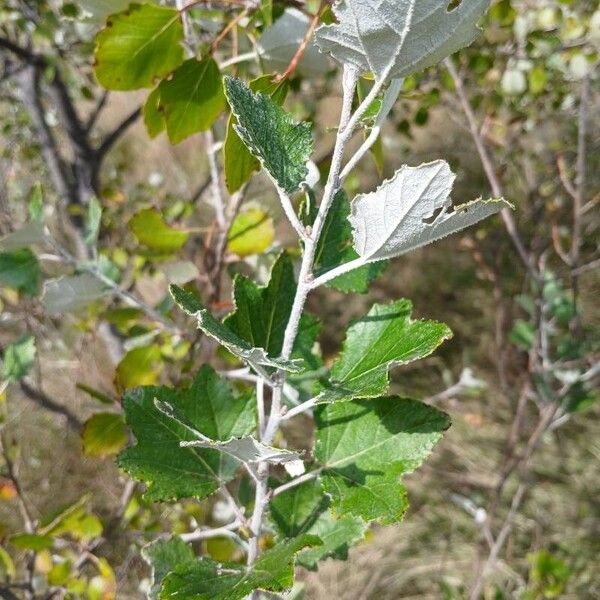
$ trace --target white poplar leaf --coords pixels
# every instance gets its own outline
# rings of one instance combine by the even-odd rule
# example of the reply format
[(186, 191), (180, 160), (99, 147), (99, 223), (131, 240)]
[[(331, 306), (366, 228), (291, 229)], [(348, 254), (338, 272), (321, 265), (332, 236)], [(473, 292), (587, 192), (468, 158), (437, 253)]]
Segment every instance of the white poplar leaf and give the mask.
[(301, 462), (299, 454), (295, 452), (266, 445), (258, 441), (250, 435), (246, 437), (234, 438), (224, 441), (202, 440), (184, 441), (180, 442), (180, 447), (199, 447), (218, 450), (234, 457), (244, 462), (249, 463), (268, 462), (274, 464), (280, 464)]
[(512, 205), (502, 199), (476, 200), (453, 208), (450, 196), (455, 177), (446, 161), (439, 160), (416, 167), (402, 166), (391, 179), (386, 181), (374, 192), (357, 196), (353, 201), (349, 220), (353, 226), (354, 248), (365, 262), (372, 262), (395, 257), (433, 242), (465, 228)]
[(81, 310), (90, 304), (111, 293), (105, 284), (89, 273), (83, 273), (76, 275), (63, 277), (46, 281), (44, 285), (42, 303), (47, 313), (51, 315)]
[(0, 239), (0, 249), (7, 251), (17, 250), (22, 248), (29, 247), (34, 244), (43, 243), (45, 240), (45, 228), (43, 224), (36, 221), (32, 221), (19, 229), (6, 235)]
[(450, 0), (343, 0), (333, 7), (338, 23), (321, 26), (316, 32), (316, 41), (322, 51), (331, 54), (338, 62), (355, 66), (361, 73), (372, 72), (378, 80), (394, 77), (399, 78), (433, 65), (471, 43), (480, 34), (476, 24), (489, 6), (489, 0), (463, 0), (449, 11)]
[[(309, 18), (296, 8), (287, 8), (281, 17), (277, 19), (273, 25), (265, 29), (258, 41), (258, 50), (261, 57), (267, 64), (268, 69), (279, 71), (285, 70), (302, 42), (309, 28)], [(317, 77), (327, 72), (330, 67), (327, 58), (320, 53), (312, 39), (308, 44), (298, 66), (298, 72), (310, 77)]]

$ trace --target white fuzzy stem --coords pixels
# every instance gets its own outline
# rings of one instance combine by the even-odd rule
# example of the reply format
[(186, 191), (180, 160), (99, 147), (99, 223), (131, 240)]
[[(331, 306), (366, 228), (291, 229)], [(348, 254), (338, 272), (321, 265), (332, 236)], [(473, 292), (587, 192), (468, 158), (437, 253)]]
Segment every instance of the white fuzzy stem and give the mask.
[(367, 264), (362, 257), (358, 258), (343, 264), (325, 273), (312, 281), (310, 288), (315, 289), (344, 274), (361, 267)]
[(274, 489), (272, 495), (274, 497), (286, 491), (304, 483), (312, 480), (319, 476), (322, 470), (323, 469), (316, 469), (296, 478), (295, 478), (284, 484)]
[(282, 422), (290, 419), (299, 414), (305, 413), (310, 410), (316, 406), (316, 398), (311, 398), (310, 400), (306, 401), (291, 409), (282, 416), (280, 420)]

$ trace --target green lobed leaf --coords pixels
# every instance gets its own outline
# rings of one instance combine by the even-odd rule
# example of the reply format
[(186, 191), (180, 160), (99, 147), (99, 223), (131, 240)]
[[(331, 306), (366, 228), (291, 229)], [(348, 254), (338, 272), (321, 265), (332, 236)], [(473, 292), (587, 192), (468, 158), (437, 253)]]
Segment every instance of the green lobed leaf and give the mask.
[(0, 252), (0, 284), (13, 288), (21, 292), (26, 296), (31, 297), (35, 296), (39, 288), (41, 280), (41, 270), (37, 259), (33, 252), (27, 248), (20, 249), (8, 252)]
[(302, 363), (301, 359), (286, 360), (270, 357), (263, 347), (254, 347), (221, 322), (217, 321), (207, 308), (199, 301), (195, 295), (175, 285), (170, 285), (170, 292), (175, 302), (183, 311), (197, 319), (199, 328), (206, 334), (212, 337), (233, 354), (246, 361), (250, 364), (272, 367), (294, 372), (302, 371)]
[(98, 80), (105, 88), (124, 91), (153, 86), (156, 80), (165, 77), (183, 62), (183, 28), (180, 14), (176, 9), (149, 4), (131, 4), (126, 10), (110, 16), (105, 26), (96, 37), (96, 43), (94, 71)]
[(187, 563), (194, 560), (194, 553), (190, 545), (186, 543), (179, 537), (174, 537), (167, 539), (158, 539), (148, 544), (142, 548), (141, 553), (144, 560), (151, 566), (152, 572), (152, 582), (150, 591), (148, 593), (149, 600), (158, 600), (161, 586), (163, 580), (167, 574), (176, 569), (179, 565)]
[(25, 335), (7, 346), (4, 355), (2, 369), (2, 378), (10, 382), (16, 382), (26, 376), (34, 364), (36, 352), (35, 340), (34, 336)]
[(85, 422), (82, 434), (82, 438), (83, 450), (85, 455), (103, 458), (109, 456), (114, 455), (121, 451), (126, 445), (128, 440), (127, 430), (122, 415), (114, 413), (97, 413), (91, 417)]
[(282, 538), (293, 538), (303, 534), (317, 535), (323, 541), (322, 545), (301, 551), (296, 559), (298, 564), (309, 569), (316, 569), (318, 561), (331, 557), (346, 560), (349, 547), (363, 538), (367, 527), (362, 519), (352, 516), (334, 517), (329, 509), (330, 499), (324, 492), (320, 480), (312, 480), (292, 488), (273, 498), (270, 505), (270, 516), (277, 532)]
[(322, 543), (316, 536), (304, 535), (295, 539), (279, 543), (260, 555), (252, 567), (248, 568), (238, 563), (222, 563), (206, 558), (192, 561), (177, 568), (165, 578), (159, 598), (163, 600), (179, 599), (194, 600), (241, 600), (256, 589), (277, 592), (281, 592), (292, 587), (293, 583), (295, 554), (307, 546), (314, 546)]
[(227, 99), (238, 122), (234, 127), (235, 130), (249, 150), (261, 163), (279, 188), (288, 193), (296, 191), (307, 176), (308, 170), (306, 164), (313, 150), (313, 145), (310, 123), (295, 123), (289, 114), (268, 96), (262, 93), (253, 93), (241, 80), (225, 76), (225, 90)]
[[(158, 101), (157, 110), (162, 113), (166, 126), (167, 134), (171, 143), (176, 144), (195, 133), (209, 129), (217, 119), (225, 107), (225, 99), (219, 67), (212, 57), (208, 56), (199, 61), (192, 57), (176, 69), (170, 78), (162, 81), (158, 87)], [(158, 123), (154, 124), (154, 117), (150, 118), (152, 113), (148, 110), (153, 132), (158, 129)]]
[(138, 388), (127, 393), (123, 401), (126, 420), (137, 440), (137, 444), (121, 453), (118, 460), (120, 466), (133, 477), (147, 483), (146, 497), (156, 502), (188, 497), (203, 498), (211, 494), (222, 484), (232, 479), (240, 464), (237, 460), (216, 450), (180, 446), (181, 442), (197, 440), (197, 436), (189, 428), (163, 413), (156, 405), (156, 401), (164, 402), (173, 407), (197, 430), (211, 439), (225, 439), (245, 436), (255, 429), (255, 405), (252, 393), (238, 394), (228, 382), (219, 377), (211, 367), (203, 366), (198, 372), (189, 386), (177, 390), (170, 388), (153, 386)]
[(279, 356), (282, 349), (285, 331), (293, 305), (296, 287), (293, 264), (287, 252), (283, 252), (277, 259), (273, 266), (268, 286), (261, 287), (248, 278), (240, 275), (235, 276), (233, 294), (236, 310), (225, 318), (224, 325), (230, 328), (233, 332), (253, 346), (264, 348), (271, 356)]
[(413, 471), (423, 463), (450, 423), (448, 416), (439, 410), (417, 401), (395, 397), (383, 397), (376, 399), (337, 403), (318, 408), (315, 413), (317, 429), (315, 456), (324, 468), (321, 479), (325, 492), (331, 496), (333, 510), (338, 516), (353, 515), (368, 521), (376, 520), (385, 523), (400, 521), (408, 506), (405, 489), (400, 480), (402, 476)]
[(452, 336), (451, 330), (444, 324), (436, 321), (412, 320), (412, 303), (405, 298), (386, 305), (376, 303), (365, 316), (353, 322), (348, 329), (342, 352), (332, 367), (328, 384), (318, 396), (318, 402), (323, 403), (378, 396), (386, 392), (389, 385), (388, 371), (392, 366), (406, 364), (429, 355), (445, 340)]
[[(260, 163), (249, 151), (233, 127), (238, 123), (234, 114), (230, 114), (223, 149), (223, 161), (224, 175), (227, 188), (230, 193), (234, 193), (250, 180), (252, 174), (260, 169)], [(250, 81), (249, 88), (254, 92), (261, 92), (267, 95), (280, 106), (283, 104), (290, 84), (287, 79), (274, 83), (274, 76), (269, 74)]]
[(129, 221), (129, 226), (139, 242), (145, 246), (151, 249), (166, 253), (172, 253), (181, 249), (186, 242), (189, 236), (187, 232), (179, 230), (167, 224), (160, 213), (155, 208), (147, 208), (136, 213)]
[[(317, 245), (315, 256), (315, 276), (317, 277), (340, 265), (355, 259), (359, 256), (352, 246), (352, 228), (348, 219), (350, 212), (350, 204), (344, 191), (340, 189), (336, 194), (323, 226), (322, 234)], [(361, 266), (330, 281), (325, 285), (346, 293), (367, 293), (371, 282), (381, 274), (387, 265), (387, 260)]]

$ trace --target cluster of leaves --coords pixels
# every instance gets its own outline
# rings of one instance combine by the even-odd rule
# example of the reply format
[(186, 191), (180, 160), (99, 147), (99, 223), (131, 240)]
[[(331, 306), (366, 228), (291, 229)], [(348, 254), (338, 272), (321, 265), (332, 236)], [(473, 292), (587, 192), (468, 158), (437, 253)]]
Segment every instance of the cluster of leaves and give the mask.
[[(193, 286), (170, 285), (172, 299), (197, 325), (274, 391), (288, 375), (293, 388), (295, 377), (302, 376), (301, 393), (314, 405), (315, 446), (309, 455), (272, 445), (276, 430), (267, 435), (256, 412), (264, 410), (254, 391), (234, 387), (211, 367), (203, 365), (189, 383), (173, 388), (156, 386), (160, 353), (152, 330), (142, 330), (117, 368), (116, 381), (120, 389), (135, 388), (125, 394), (122, 407), (137, 444), (120, 453), (119, 466), (146, 484), (147, 501), (202, 499), (219, 492), (259, 516), (253, 532), (244, 521), (237, 522), (238, 534), (253, 544), (264, 534), (258, 491), (270, 469), (274, 499), (269, 518), (276, 533), (275, 545), (244, 566), (195, 557), (192, 548), (176, 537), (152, 543), (143, 553), (154, 569), (150, 597), (243, 598), (257, 588), (277, 592), (291, 587), (296, 560), (309, 569), (328, 556), (344, 557), (349, 546), (361, 540), (370, 522), (394, 523), (402, 518), (408, 505), (401, 477), (419, 467), (450, 423), (446, 414), (417, 401), (388, 395), (390, 367), (424, 358), (452, 334), (444, 324), (411, 319), (412, 306), (408, 299), (377, 305), (350, 326), (342, 352), (324, 377), (321, 357), (315, 351), (319, 325), (314, 316), (293, 310), (299, 298), (306, 299), (306, 281), (296, 281), (289, 253), (279, 253), (265, 288), (240, 275), (234, 280), (234, 310), (221, 322), (202, 302)], [(323, 199), (325, 222), (306, 183), (314, 144), (309, 123), (298, 123), (281, 108), (289, 86), (264, 75), (247, 86), (239, 79), (225, 77), (211, 54), (184, 60), (184, 16), (181, 10), (150, 4), (134, 4), (109, 16), (96, 41), (94, 72), (101, 85), (118, 91), (152, 88), (144, 105), (144, 121), (151, 137), (165, 131), (173, 144), (213, 126), (229, 102), (230, 112), (224, 144), (224, 176), (229, 192), (238, 192), (261, 166), (273, 182), (283, 202), (305, 185), (308, 194), (302, 213), (304, 260), (321, 277), (352, 262), (356, 268), (330, 282), (340, 290), (364, 292), (387, 260), (473, 224), (503, 208), (502, 201), (476, 201), (453, 209), (449, 197), (454, 177), (445, 161), (402, 169), (374, 193), (357, 196), (350, 205), (341, 189), (330, 190), (330, 200)], [(403, 3), (399, 23), (387, 24), (387, 7), (375, 14), (369, 35), (352, 28), (352, 11), (365, 11), (359, 0), (339, 6), (338, 23), (318, 30), (317, 42), (349, 71), (373, 72), (376, 81), (367, 95), (377, 96), (391, 76), (396, 78), (430, 65), (471, 41), (486, 3), (436, 11), (410, 0)], [(89, 200), (85, 240), (96, 259), (82, 264), (61, 249), (45, 227), (38, 188), (32, 196), (30, 224), (2, 239), (1, 281), (25, 296), (37, 295), (43, 274), (31, 245), (52, 247), (75, 266), (75, 272), (45, 282), (42, 303), (50, 315), (78, 309), (122, 291), (119, 265), (96, 249), (103, 213), (97, 200)], [(154, 207), (134, 213), (128, 225), (140, 244), (159, 256), (176, 255), (188, 241), (189, 232), (171, 227)], [(109, 455), (119, 450), (127, 440), (121, 416), (104, 412), (87, 421), (83, 433), (84, 449), (92, 455)], [(14, 381), (25, 377), (33, 361), (34, 343), (29, 336), (10, 346), (4, 361), (5, 378)], [(380, 126), (401, 88), (394, 82), (384, 98), (377, 98), (376, 125)], [(231, 246), (243, 256), (244, 221), (230, 227)], [(254, 481), (258, 492), (254, 504), (241, 494), (240, 472)], [(194, 278), (194, 270), (179, 264), (172, 279), (181, 285)], [(167, 336), (173, 356), (187, 352), (189, 343)], [(356, 37), (349, 57), (339, 36)], [(162, 310), (150, 309), (154, 320), (166, 321), (167, 303)], [(423, 35), (432, 41), (429, 48), (420, 47)], [(89, 388), (83, 389), (104, 402), (104, 396)], [(256, 220), (247, 212), (244, 216), (252, 229)], [(280, 419), (273, 408), (270, 421)], [(310, 476), (298, 477), (309, 466)]]
[[(79, 387), (107, 407), (84, 423), (83, 446), (88, 456), (116, 456), (122, 469), (146, 485), (145, 502), (162, 502), (223, 496), (240, 511), (229, 525), (241, 554), (197, 558), (196, 548), (176, 536), (158, 539), (144, 548), (143, 556), (153, 569), (149, 598), (244, 598), (256, 589), (281, 592), (292, 587), (295, 564), (314, 570), (325, 557), (345, 558), (349, 548), (363, 538), (370, 522), (393, 523), (402, 519), (408, 504), (402, 477), (421, 466), (449, 425), (448, 415), (419, 401), (390, 395), (389, 369), (429, 356), (452, 333), (443, 323), (411, 319), (412, 303), (405, 299), (376, 305), (349, 326), (341, 352), (327, 369), (317, 343), (321, 325), (314, 314), (294, 314), (294, 304), (313, 285), (295, 275), (294, 258), (315, 246), (309, 269), (315, 281), (344, 292), (365, 293), (389, 260), (467, 227), (511, 206), (499, 198), (451, 206), (454, 175), (445, 161), (403, 167), (374, 191), (348, 200), (335, 172), (330, 204), (320, 227), (319, 181), (309, 181), (314, 144), (311, 123), (298, 121), (282, 107), (296, 81), (242, 68), (249, 85), (227, 75), (213, 43), (200, 43), (200, 54), (186, 59), (186, 28), (209, 21), (214, 12), (196, 6), (188, 10), (155, 4), (114, 0), (80, 3), (103, 27), (95, 39), (94, 73), (101, 85), (114, 91), (147, 90), (142, 119), (151, 139), (164, 132), (173, 145), (213, 128), (223, 132), (221, 157), (225, 187), (230, 194), (241, 194), (255, 173), (263, 169), (284, 202), (305, 194), (299, 212), (301, 244), (283, 251), (275, 245), (272, 217), (254, 204), (245, 205), (225, 233), (233, 263), (269, 250), (270, 274), (264, 287), (239, 272), (233, 279), (233, 310), (221, 318), (218, 300), (195, 285), (199, 269), (184, 251), (194, 245), (197, 229), (188, 225), (195, 209), (179, 201), (130, 203), (110, 215), (92, 198), (85, 213), (85, 242), (93, 258), (84, 262), (64, 253), (45, 225), (40, 188), (33, 189), (27, 226), (1, 239), (0, 279), (20, 300), (40, 297), (47, 315), (91, 312), (110, 323), (128, 341), (115, 373), (115, 385), (123, 394), (122, 407), (112, 397), (84, 384)], [(371, 98), (358, 124), (367, 137), (377, 134), (400, 93), (409, 103), (422, 71), (475, 40), (488, 0), (445, 4), (432, 0), (400, 0), (373, 7), (362, 0), (347, 0), (334, 8), (335, 23), (326, 11), (316, 35), (319, 47), (349, 71), (362, 74), (357, 91), (359, 103)], [(259, 36), (258, 47), (265, 66), (286, 67), (289, 60), (282, 48), (299, 45), (309, 25), (305, 14), (265, 3), (248, 14), (247, 33)], [(499, 89), (517, 103), (526, 101), (517, 71), (525, 73), (533, 96), (549, 85), (546, 69), (573, 73), (594, 59), (573, 43), (562, 65), (507, 65), (504, 75), (491, 81), (491, 57), (479, 53), (472, 68), (490, 88), (477, 102), (493, 103)], [(289, 411), (305, 400), (314, 418), (314, 447), (290, 449), (282, 431), (265, 440), (261, 416), (264, 388), (275, 390), (284, 380), (292, 392), (283, 396)], [(118, 247), (99, 247), (101, 227), (122, 219), (136, 242), (134, 276), (149, 272), (172, 285), (157, 304), (105, 308), (112, 299), (131, 301), (128, 258)], [(551, 316), (564, 329), (554, 333), (560, 358), (566, 360), (587, 350), (567, 344), (574, 303), (550, 275), (542, 285)], [(198, 361), (198, 337), (178, 324), (181, 318), (174, 304), (192, 319), (186, 320), (221, 346), (215, 360), (260, 381), (255, 390)], [(25, 379), (35, 361), (35, 339), (27, 334), (4, 350), (3, 378), (11, 383)], [(556, 13), (539, 17), (538, 25), (521, 23), (524, 44), (540, 53), (539, 62), (551, 54), (537, 34), (541, 29), (570, 27), (567, 3)], [(254, 532), (248, 516), (258, 507), (248, 490), (259, 485), (260, 467), (266, 465), (272, 495), (265, 519)], [(492, 30), (518, 26), (509, 1), (495, 3), (486, 20)], [(329, 70), (328, 62), (310, 43), (299, 68), (307, 74)], [(35, 255), (38, 249), (55, 251), (71, 266), (60, 278)], [(516, 322), (512, 338), (526, 350), (532, 346), (533, 311), (531, 321)], [(440, 101), (436, 88), (420, 99), (415, 124), (425, 124), (429, 108)], [(267, 549), (246, 566), (241, 563), (247, 548), (258, 540)], [(98, 565), (105, 599), (114, 594), (104, 563)], [(49, 583), (80, 594), (70, 583), (70, 569), (62, 581), (48, 575)], [(299, 319), (290, 352), (285, 349), (290, 321)], [(176, 387), (159, 386), (164, 370), (171, 369)], [(379, 169), (382, 165), (380, 138), (370, 148)], [(589, 401), (573, 387), (572, 410)], [(75, 20), (80, 9), (66, 4), (62, 13)], [(52, 546), (20, 546), (36, 553)], [(136, 444), (124, 450), (128, 439), (127, 424)], [(248, 273), (248, 263), (231, 269)], [(580, 27), (592, 28), (595, 16)], [(445, 72), (441, 82), (452, 89)], [(522, 298), (525, 311), (532, 300)]]

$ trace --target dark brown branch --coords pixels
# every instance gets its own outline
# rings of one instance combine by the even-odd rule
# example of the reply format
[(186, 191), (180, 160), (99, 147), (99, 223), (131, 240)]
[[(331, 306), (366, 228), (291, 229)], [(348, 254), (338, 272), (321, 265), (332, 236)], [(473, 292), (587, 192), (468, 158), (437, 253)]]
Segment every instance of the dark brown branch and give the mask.
[(101, 96), (92, 112), (89, 116), (85, 126), (86, 131), (89, 133), (94, 126), (108, 99), (109, 93), (108, 91), (104, 91)]
[(196, 190), (192, 195), (189, 200), (190, 203), (195, 204), (202, 197), (204, 193), (211, 185), (211, 179), (209, 175), (199, 186)]
[(69, 426), (74, 430), (79, 431), (82, 429), (83, 425), (79, 418), (66, 407), (62, 405), (41, 390), (33, 387), (24, 380), (21, 380), (20, 387), (23, 393), (30, 399), (40, 406), (51, 412), (65, 417)]
[(41, 100), (40, 77), (40, 69), (32, 63), (18, 75), (21, 99), (29, 112), (34, 126), (38, 134), (41, 146), (42, 155), (47, 166), (54, 186), (59, 195), (66, 199), (73, 200), (74, 191), (72, 182), (69, 175), (69, 169), (62, 157), (55, 139), (45, 119), (45, 110)]
[(120, 124), (116, 126), (114, 130), (107, 135), (96, 150), (96, 156), (99, 162), (102, 160), (106, 154), (130, 126), (137, 121), (141, 114), (141, 109), (139, 106), (123, 120)]
[(46, 66), (46, 61), (40, 56), (20, 46), (4, 37), (0, 36), (0, 48), (7, 50), (23, 61), (31, 65), (42, 66)]

